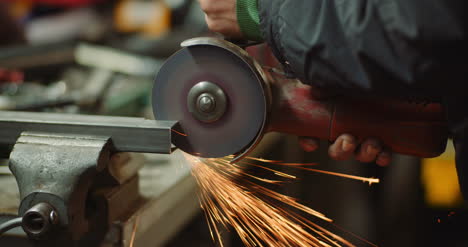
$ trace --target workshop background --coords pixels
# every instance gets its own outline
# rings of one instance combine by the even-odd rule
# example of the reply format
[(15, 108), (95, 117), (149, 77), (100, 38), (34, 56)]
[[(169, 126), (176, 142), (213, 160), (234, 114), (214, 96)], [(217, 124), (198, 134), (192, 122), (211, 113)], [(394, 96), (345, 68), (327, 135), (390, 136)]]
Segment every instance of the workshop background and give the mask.
[[(54, 112), (153, 118), (150, 101), (153, 79), (165, 59), (179, 49), (181, 41), (198, 36), (209, 35), (197, 1), (187, 0), (132, 0), (110, 1), (101, 0), (45, 1), (12, 0), (0, 3), (0, 110), (49, 113)], [(413, 157), (396, 155), (390, 167), (380, 167), (375, 164), (362, 164), (353, 161), (335, 162), (327, 158), (327, 143), (323, 143), (317, 152), (305, 153), (299, 148), (296, 137), (273, 133), (264, 138), (253, 156), (299, 163), (318, 163), (320, 169), (381, 179), (381, 183), (370, 186), (360, 182), (327, 175), (284, 169), (300, 178), (300, 182), (281, 187), (280, 191), (327, 215), (341, 228), (327, 226), (346, 237), (356, 238), (350, 232), (379, 246), (468, 246), (468, 215), (459, 191), (453, 156), (453, 146), (449, 143), (446, 153), (438, 158), (421, 160)], [(160, 155), (132, 155), (126, 159), (136, 164), (138, 175), (132, 195), (125, 195), (113, 205), (118, 213), (101, 243), (92, 243), (98, 246), (129, 246), (129, 239), (133, 239), (136, 246), (214, 246), (207, 223), (196, 197), (197, 186), (180, 154), (168, 156)], [(0, 191), (0, 222), (17, 215), (19, 201), (17, 185), (7, 166), (9, 149), (1, 147)], [(21, 230), (17, 229), (0, 238), (0, 246), (31, 246)], [(234, 231), (227, 230), (222, 233), (226, 247), (243, 246)], [(361, 241), (360, 246), (372, 246)], [(265, 47), (257, 47), (261, 53)]]

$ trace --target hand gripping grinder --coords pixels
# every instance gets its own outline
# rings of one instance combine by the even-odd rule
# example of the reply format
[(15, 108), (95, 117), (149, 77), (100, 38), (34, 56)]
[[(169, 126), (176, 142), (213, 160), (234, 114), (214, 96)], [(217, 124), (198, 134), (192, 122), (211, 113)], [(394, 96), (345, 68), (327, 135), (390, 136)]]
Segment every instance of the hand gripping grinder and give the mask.
[(447, 128), (443, 113), (439, 104), (416, 104), (401, 100), (388, 99), (376, 100), (336, 97), (322, 100), (316, 98), (312, 87), (293, 79), (288, 79), (261, 67), (245, 50), (225, 40), (207, 37), (189, 39), (181, 44), (183, 48), (169, 58), (158, 72), (153, 89), (152, 102), (155, 118), (159, 120), (177, 120), (179, 123), (177, 131), (181, 134), (174, 134), (172, 139), (175, 146), (188, 153), (202, 157), (222, 157), (234, 154), (233, 162), (239, 160), (250, 152), (267, 132), (274, 131), (329, 140), (334, 141), (340, 134), (349, 133), (361, 139), (372, 137), (380, 139), (386, 147), (395, 152), (423, 157), (432, 157), (440, 155), (444, 151), (447, 141)]

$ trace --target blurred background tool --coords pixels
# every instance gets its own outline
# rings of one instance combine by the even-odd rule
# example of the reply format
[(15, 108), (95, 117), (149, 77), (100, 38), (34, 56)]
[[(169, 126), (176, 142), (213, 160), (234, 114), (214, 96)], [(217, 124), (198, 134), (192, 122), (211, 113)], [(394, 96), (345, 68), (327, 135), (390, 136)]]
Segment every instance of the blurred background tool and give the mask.
[[(165, 4), (161, 1), (153, 1), (157, 12), (162, 5), (167, 6), (164, 11), (179, 19), (166, 21), (166, 31), (148, 36), (144, 32), (119, 30), (113, 16), (121, 3), (106, 1), (12, 1), (0, 4), (2, 33), (0, 52), (0, 109), (34, 111), (38, 113), (2, 112), (2, 143), (0, 152), (4, 158), (0, 166), (0, 214), (0, 222), (10, 219), (20, 212), (24, 215), (23, 226), (28, 235), (20, 228), (13, 229), (0, 237), (0, 246), (31, 246), (28, 236), (42, 245), (109, 246), (143, 246), (149, 242), (157, 246), (166, 243), (199, 212), (195, 184), (180, 154), (166, 155), (148, 154), (148, 152), (171, 153), (170, 141), (171, 125), (158, 127), (141, 118), (106, 118), (72, 114), (113, 115), (137, 117), (152, 116), (148, 101), (153, 77), (165, 57), (157, 55), (171, 53), (172, 38), (185, 39), (193, 32), (202, 33), (205, 29), (200, 11), (192, 1), (179, 1)], [(34, 210), (37, 200), (41, 200), (52, 206), (60, 222), (45, 226), (49, 222), (42, 210)], [(22, 143), (12, 150), (13, 144), (22, 132)], [(16, 180), (6, 165), (10, 163), (15, 172)], [(182, 27), (189, 31), (176, 32)], [(137, 231), (133, 231), (135, 224), (139, 225)], [(32, 169), (25, 169), (29, 164), (33, 165)], [(146, 154), (128, 153), (138, 151)], [(27, 198), (31, 193), (37, 196)], [(26, 130), (39, 131), (25, 133)], [(137, 133), (131, 130), (143, 130)]]

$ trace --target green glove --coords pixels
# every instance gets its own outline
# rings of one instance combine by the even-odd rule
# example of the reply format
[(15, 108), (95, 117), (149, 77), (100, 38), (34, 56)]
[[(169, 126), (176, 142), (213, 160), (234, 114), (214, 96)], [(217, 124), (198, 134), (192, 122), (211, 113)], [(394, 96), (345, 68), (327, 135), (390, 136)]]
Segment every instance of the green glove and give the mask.
[(238, 23), (243, 34), (247, 39), (254, 41), (264, 41), (260, 29), (260, 21), (258, 7), (257, 0), (237, 0), (236, 5), (237, 13), (237, 17)]

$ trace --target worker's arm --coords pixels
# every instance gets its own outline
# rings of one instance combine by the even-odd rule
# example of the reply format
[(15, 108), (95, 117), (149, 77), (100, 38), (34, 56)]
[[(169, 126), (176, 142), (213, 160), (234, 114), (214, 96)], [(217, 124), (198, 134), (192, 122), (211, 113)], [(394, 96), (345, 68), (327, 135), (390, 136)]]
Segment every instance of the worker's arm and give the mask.
[(356, 92), (369, 91), (395, 95), (407, 94), (413, 96), (418, 95), (439, 100), (441, 93), (449, 94), (463, 88), (466, 72), (466, 57), (468, 49), (466, 43), (466, 24), (465, 1), (461, 0), (446, 1), (434, 0), (398, 0), (390, 1), (360, 0), (356, 1), (326, 0), (199, 0), (207, 15), (206, 19), (211, 30), (232, 36), (266, 41), (282, 63), (304, 82), (318, 86)]
[(390, 1), (360, 0), (354, 1), (332, 0), (258, 0), (259, 25), (262, 36), (272, 48), (276, 56), (297, 76), (304, 82), (328, 88), (333, 87), (344, 90), (368, 91), (386, 94), (431, 95), (440, 96), (441, 92), (463, 84), (466, 68), (466, 17), (464, 0), (443, 1), (437, 0), (394, 0)]

